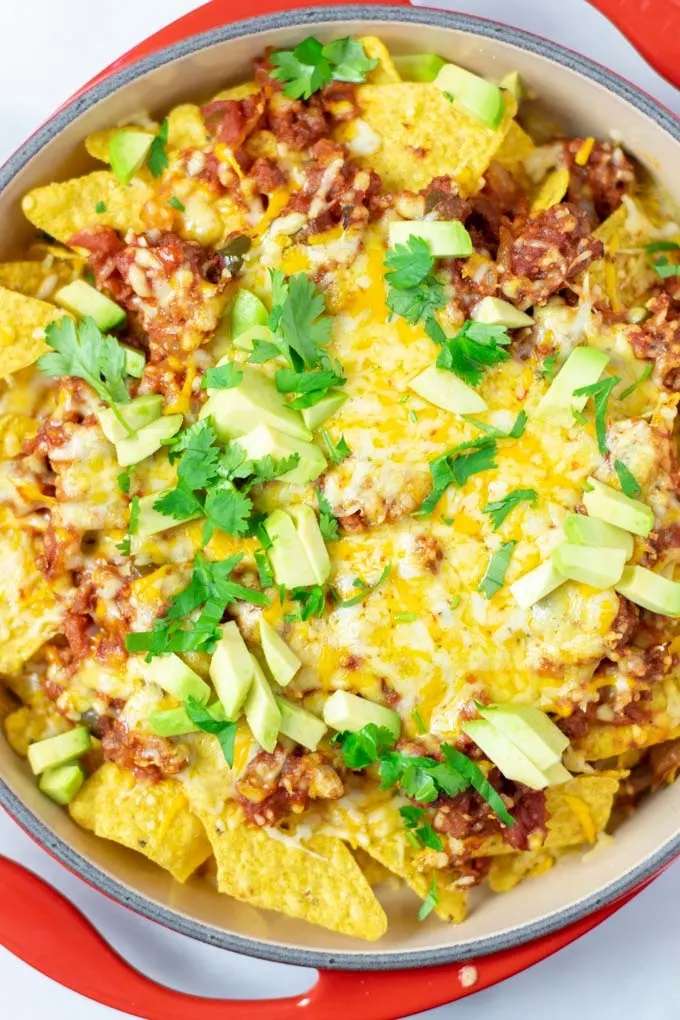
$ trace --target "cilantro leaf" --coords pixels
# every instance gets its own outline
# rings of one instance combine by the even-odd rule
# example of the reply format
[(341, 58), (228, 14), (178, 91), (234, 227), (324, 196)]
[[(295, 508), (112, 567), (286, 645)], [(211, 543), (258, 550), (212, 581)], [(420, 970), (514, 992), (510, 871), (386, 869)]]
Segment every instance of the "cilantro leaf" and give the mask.
[(431, 514), (450, 485), (461, 487), (475, 474), (487, 470), (496, 468), (497, 441), (492, 437), (485, 437), (458, 446), (434, 459), (429, 465), (432, 481), (432, 489), (415, 515), (424, 516)]
[(178, 467), (178, 479), (187, 489), (192, 490), (204, 489), (210, 486), (217, 476), (217, 467), (220, 451), (217, 445), (217, 438), (209, 419), (203, 419), (189, 430), (188, 436), (181, 460)]
[(448, 765), (463, 777), (489, 805), (502, 822), (509, 827), (514, 826), (514, 819), (509, 813), (502, 798), (487, 779), (485, 775), (478, 765), (465, 755), (450, 745), (442, 744), (442, 751)]
[(511, 430), (507, 435), (507, 438), (518, 439), (522, 437), (524, 433), (528, 419), (527, 413), (523, 410), (520, 410)]
[(518, 439), (522, 437), (524, 433), (528, 419), (526, 412), (522, 409), (518, 414), (516, 419), (510, 431), (506, 433), (494, 426), (476, 419), (470, 415), (462, 415), (463, 418), (489, 436), (496, 438), (505, 438)]
[(392, 564), (388, 563), (377, 580), (373, 584), (364, 585), (358, 594), (342, 601), (335, 590), (333, 589), (332, 593), (337, 605), (338, 609), (348, 608), (357, 604), (364, 600), (370, 594), (378, 588), (387, 578), (391, 572)]
[(287, 97), (308, 99), (313, 93), (321, 89), (332, 80), (355, 82), (363, 82), (368, 72), (377, 66), (377, 61), (368, 58), (361, 43), (348, 37), (323, 45), (316, 38), (308, 37), (292, 51), (276, 51), (269, 57), (275, 68), (270, 77), (284, 83), (283, 92)]
[(406, 829), (416, 836), (415, 846), (425, 846), (438, 851), (443, 850), (443, 844), (439, 836), (428, 822), (422, 818), (426, 814), (424, 809), (409, 805), (398, 808)]
[(493, 530), (496, 531), (500, 527), (507, 517), (522, 501), (529, 501), (535, 505), (537, 498), (537, 491), (529, 487), (525, 489), (519, 488), (513, 490), (501, 499), (488, 503), (483, 507), (482, 512), (490, 514), (493, 524)]
[(173, 195), (168, 201), (168, 205), (177, 210), (183, 212), (185, 211), (185, 207), (179, 198)]
[(541, 371), (541, 376), (549, 380), (553, 380), (556, 374), (555, 365), (557, 359), (557, 355), (550, 355), (544, 359), (543, 365)]
[(120, 492), (124, 494), (128, 494), (131, 486), (131, 468), (127, 468), (117, 476), (117, 484)]
[(258, 572), (258, 576), (261, 587), (265, 589), (272, 586), (274, 582), (273, 573), (266, 551), (262, 548), (255, 551), (254, 556)]
[(323, 48), (323, 56), (331, 63), (333, 80), (347, 82), (360, 83), (364, 82), (368, 73), (378, 66), (378, 61), (367, 57), (362, 43), (351, 38), (347, 37), (326, 44)]
[(303, 273), (296, 273), (288, 280), (286, 297), (281, 308), (279, 328), (287, 347), (297, 354), (305, 366), (312, 368), (317, 366), (325, 354), (323, 348), (330, 339), (332, 321), (325, 313), (325, 305), (323, 295), (317, 291), (312, 281)]
[(492, 554), (484, 576), (478, 587), (478, 591), (482, 591), (487, 599), (491, 599), (503, 585), (510, 560), (516, 541), (510, 541), (503, 544)]
[(442, 307), (446, 301), (443, 287), (435, 277), (427, 276), (421, 283), (414, 287), (399, 289), (395, 287), (389, 288), (386, 300), (386, 304), (393, 313), (399, 315), (411, 324), (416, 324), (422, 319), (428, 320), (433, 318), (435, 311)]
[(96, 203), (95, 208), (95, 213), (100, 214), (106, 212), (106, 203), (101, 200)]
[(296, 587), (289, 592), (289, 596), (292, 601), (297, 603), (297, 612), (292, 614), (285, 614), (284, 621), (289, 622), (298, 620), (306, 621), (315, 616), (321, 618), (325, 609), (326, 601), (326, 595), (323, 588), (318, 585), (304, 587)]
[(229, 362), (222, 365), (209, 368), (205, 374), (202, 381), (202, 388), (207, 388), (224, 389), (233, 388), (239, 385), (243, 378), (243, 371), (235, 362)]
[(254, 364), (263, 364), (276, 358), (281, 356), (282, 352), (281, 348), (275, 343), (258, 339), (253, 339), (253, 348), (248, 358), (248, 362)]
[(651, 376), (653, 369), (653, 362), (649, 362), (645, 367), (638, 379), (617, 395), (619, 400), (623, 400), (630, 396), (635, 390), (639, 386)]
[(203, 506), (193, 493), (179, 484), (176, 488), (166, 493), (153, 503), (153, 509), (166, 516), (171, 517), (178, 521), (185, 520), (203, 512)]
[(651, 253), (667, 251), (675, 251), (680, 250), (680, 244), (672, 241), (654, 241), (656, 242), (651, 242), (645, 245), (645, 249), (647, 253)]
[(316, 492), (320, 514), (319, 525), (323, 538), (327, 541), (334, 541), (339, 539), (338, 521), (333, 515), (331, 505), (322, 493), (321, 489), (317, 487)]
[(362, 769), (377, 761), (385, 751), (392, 747), (394, 743), (394, 737), (391, 731), (385, 727), (380, 727), (372, 722), (355, 733), (346, 732), (338, 735), (341, 743), (341, 748), (344, 761), (348, 768), (355, 770)]
[(405, 244), (396, 244), (387, 254), (383, 265), (387, 271), (385, 277), (388, 284), (392, 287), (399, 289), (407, 289), (416, 287), (426, 279), (434, 267), (435, 260), (426, 241), (416, 236), (410, 236)]
[(315, 371), (297, 372), (287, 369), (281, 369), (276, 372), (275, 380), (277, 389), (283, 393), (296, 393), (301, 394), (289, 403), (294, 410), (313, 406), (321, 401), (332, 387), (343, 385), (346, 381), (345, 377), (332, 369), (324, 369)]
[[(650, 259), (652, 267), (657, 275), (662, 279), (673, 277), (680, 276), (680, 264), (671, 264), (666, 256), (661, 256), (659, 259)], [(664, 247), (663, 249), (657, 248), (654, 250), (677, 250), (677, 244), (674, 248)], [(647, 250), (650, 251), (650, 246), (647, 246)]]
[(427, 895), (420, 908), (417, 916), (419, 921), (424, 921), (439, 903), (439, 895), (436, 871), (432, 877), (431, 883)]
[(234, 748), (237, 726), (236, 722), (216, 719), (209, 708), (199, 703), (193, 696), (189, 696), (183, 704), (189, 718), (200, 730), (217, 736), (225, 759), (229, 766), (233, 766), (234, 760)]
[(575, 389), (572, 395), (577, 396), (583, 395), (593, 398), (595, 416), (596, 432), (599, 450), (602, 456), (606, 456), (608, 451), (606, 439), (606, 418), (608, 401), (612, 391), (621, 381), (618, 376), (608, 376), (593, 384)]
[(335, 443), (326, 429), (321, 429), (320, 433), (323, 439), (327, 449), (329, 457), (333, 463), (337, 465), (352, 454), (352, 452), (343, 436), (340, 437), (339, 441)]
[(278, 459), (269, 454), (255, 461), (245, 461), (236, 471), (233, 477), (247, 477), (247, 489), (251, 488), (254, 484), (259, 484), (274, 480), (292, 470), (297, 466), (300, 460), (300, 453), (294, 452), (286, 457)]
[(88, 316), (76, 325), (72, 320), (66, 317), (49, 323), (45, 332), (45, 343), (54, 350), (41, 356), (38, 361), (38, 368), (44, 374), (51, 377), (72, 376), (85, 380), (92, 387), (100, 398), (110, 406), (119, 421), (131, 435), (135, 433), (125, 421), (115, 404), (128, 402), (130, 398), (125, 383), (125, 353), (118, 341), (113, 337), (101, 333), (93, 319)]
[(620, 482), (623, 493), (630, 498), (635, 499), (639, 497), (642, 490), (640, 485), (623, 461), (618, 460), (614, 460), (614, 466)]
[(168, 122), (167, 118), (163, 120), (158, 132), (153, 139), (150, 146), (147, 158), (147, 165), (151, 174), (155, 179), (162, 175), (163, 171), (169, 164), (166, 148), (168, 137)]
[[(441, 351), (436, 361), (437, 367), (451, 371), (469, 385), (476, 386), (481, 382), (485, 369), (497, 363), (508, 360), (509, 355), (504, 347), (512, 342), (504, 326), (491, 326), (468, 319), (456, 335), (443, 341)], [(438, 342), (440, 327), (434, 332), (429, 322), (425, 327), (431, 338)]]
[[(207, 527), (204, 531), (204, 541), (208, 541), (215, 527), (228, 534), (243, 536), (248, 532), (248, 520), (252, 507), (252, 501), (240, 492), (230, 482), (223, 482), (208, 491), (205, 502), (205, 512), (207, 519)], [(206, 540), (206, 530), (209, 534)]]

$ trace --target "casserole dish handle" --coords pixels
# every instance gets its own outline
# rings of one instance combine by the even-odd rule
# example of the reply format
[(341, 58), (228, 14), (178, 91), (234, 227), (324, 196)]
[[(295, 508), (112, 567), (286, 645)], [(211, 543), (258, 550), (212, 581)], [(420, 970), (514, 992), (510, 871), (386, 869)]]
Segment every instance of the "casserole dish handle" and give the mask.
[(624, 897), (560, 931), (515, 948), (467, 962), (449, 964), (417, 970), (356, 972), (320, 971), (317, 983), (301, 996), (257, 1001), (201, 998), (165, 988), (134, 969), (103, 940), (86, 918), (55, 889), (16, 862), (0, 856), (0, 886), (4, 905), (0, 913), (0, 944), (37, 970), (66, 987), (100, 1003), (147, 1020), (228, 1020), (325, 1020), (336, 1013), (339, 1004), (357, 1020), (390, 1020), (453, 1001), (495, 984), (543, 960), (601, 923), (648, 884), (650, 879)]

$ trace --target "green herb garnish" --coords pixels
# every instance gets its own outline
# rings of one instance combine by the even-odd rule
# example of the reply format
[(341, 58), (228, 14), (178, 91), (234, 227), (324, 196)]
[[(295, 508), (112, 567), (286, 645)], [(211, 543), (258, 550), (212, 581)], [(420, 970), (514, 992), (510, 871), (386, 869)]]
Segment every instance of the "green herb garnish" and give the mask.
[(163, 171), (169, 164), (166, 148), (168, 137), (168, 122), (167, 118), (163, 120), (158, 132), (153, 139), (150, 146), (147, 158), (147, 165), (151, 174), (155, 179), (162, 175)]
[(355, 587), (361, 588), (358, 594), (347, 599), (342, 600), (337, 592), (333, 588), (331, 592), (339, 609), (348, 608), (357, 604), (364, 600), (367, 596), (377, 589), (388, 577), (392, 568), (392, 564), (388, 563), (377, 580), (373, 583), (369, 584), (359, 579), (355, 579)]
[(619, 400), (623, 400), (630, 396), (635, 390), (639, 386), (651, 376), (654, 367), (652, 362), (649, 362), (645, 367), (638, 379), (617, 395)]
[(352, 452), (343, 436), (335, 443), (326, 429), (321, 429), (320, 433), (323, 439), (327, 449), (329, 457), (334, 464), (339, 464), (346, 458), (350, 456)]
[(594, 406), (597, 441), (599, 450), (602, 456), (606, 456), (608, 451), (606, 440), (606, 418), (608, 401), (613, 389), (621, 382), (619, 376), (608, 376), (593, 384), (578, 388), (573, 391), (573, 396), (585, 396), (592, 397)]
[(430, 318), (425, 327), (431, 339), (442, 346), (436, 362), (437, 367), (451, 371), (470, 386), (478, 386), (482, 379), (486, 369), (495, 364), (508, 360), (509, 355), (505, 347), (512, 342), (505, 327), (488, 325), (471, 320), (467, 320), (455, 336), (448, 338), (434, 318)]
[(321, 533), (325, 541), (334, 541), (339, 539), (338, 521), (333, 515), (331, 505), (318, 486), (316, 492), (320, 515), (319, 520), (319, 525)]
[(388, 251), (385, 259), (386, 281), (388, 288), (386, 303), (392, 312), (399, 315), (413, 325), (423, 319), (427, 321), (433, 318), (435, 311), (443, 306), (446, 300), (443, 288), (437, 279), (431, 274), (435, 261), (426, 242), (421, 238), (412, 235), (405, 244), (398, 244)]
[(233, 388), (239, 385), (243, 378), (243, 371), (236, 362), (228, 362), (222, 365), (209, 368), (203, 377), (201, 385), (204, 388), (224, 389)]
[(497, 443), (493, 437), (487, 437), (461, 444), (430, 462), (429, 467), (433, 484), (432, 489), (415, 515), (424, 516), (431, 514), (450, 485), (462, 487), (474, 474), (497, 467), (496, 461)]
[(623, 493), (630, 498), (635, 499), (639, 497), (642, 491), (641, 487), (633, 475), (624, 463), (619, 460), (614, 460), (614, 466), (620, 482)]
[(436, 871), (432, 876), (431, 884), (426, 897), (421, 906), (418, 912), (418, 921), (424, 921), (439, 903), (439, 897)]
[(172, 196), (168, 201), (168, 205), (177, 210), (181, 212), (185, 212), (185, 207), (181, 200), (175, 196)]
[(503, 544), (492, 554), (484, 576), (477, 589), (484, 594), (487, 599), (491, 599), (503, 585), (514, 547), (516, 542), (510, 541)]
[(497, 531), (509, 514), (523, 501), (530, 501), (534, 506), (538, 498), (536, 490), (529, 488), (526, 489), (518, 488), (509, 493), (501, 499), (493, 502), (487, 503), (483, 508), (482, 512), (490, 514), (493, 525), (493, 531)]
[(217, 736), (225, 759), (229, 766), (233, 766), (234, 760), (234, 747), (237, 728), (237, 722), (216, 719), (208, 707), (200, 704), (194, 697), (189, 696), (183, 704), (184, 709), (191, 720), (200, 730)]
[(107, 207), (105, 202), (100, 200), (96, 203), (95, 207), (95, 211), (97, 214), (101, 214), (105, 212)]
[(368, 58), (361, 43), (350, 38), (344, 38), (324, 45), (313, 37), (309, 37), (292, 50), (273, 51), (269, 59), (275, 70), (271, 72), (271, 77), (283, 83), (283, 95), (293, 99), (309, 99), (312, 94), (322, 89), (333, 80), (362, 83), (369, 72), (377, 66), (377, 60)]

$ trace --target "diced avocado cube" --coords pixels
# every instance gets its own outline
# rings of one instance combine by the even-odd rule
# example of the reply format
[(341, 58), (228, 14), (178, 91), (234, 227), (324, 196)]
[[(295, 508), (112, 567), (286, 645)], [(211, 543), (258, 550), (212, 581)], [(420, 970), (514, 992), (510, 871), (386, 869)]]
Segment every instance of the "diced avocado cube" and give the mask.
[(315, 512), (310, 506), (298, 506), (290, 509), (290, 513), (295, 523), (297, 532), (304, 549), (315, 575), (316, 583), (322, 585), (329, 578), (331, 567), (330, 558), (319, 525)]
[(347, 399), (347, 394), (338, 390), (331, 389), (324, 398), (314, 405), (301, 410), (301, 414), (305, 425), (310, 431), (314, 431), (338, 410)]
[(651, 508), (637, 499), (632, 498), (590, 476), (588, 483), (590, 489), (583, 494), (583, 501), (590, 515), (624, 530), (647, 538), (654, 526), (654, 514)]
[(137, 531), (133, 538), (133, 544), (150, 536), (175, 527), (201, 516), (199, 512), (179, 522), (176, 518), (165, 515), (154, 509), (154, 504), (171, 491), (168, 487), (139, 498), (139, 513)]
[(253, 678), (249, 693), (244, 706), (244, 712), (249, 726), (254, 737), (264, 750), (270, 753), (274, 751), (281, 725), (281, 712), (270, 686), (258, 661), (252, 656), (253, 668)]
[(650, 570), (639, 566), (627, 566), (624, 570), (620, 580), (615, 585), (615, 590), (630, 601), (652, 612), (671, 617), (680, 617), (680, 584)]
[(427, 220), (417, 221), (401, 220), (390, 222), (389, 227), (389, 246), (393, 247), (398, 244), (406, 244), (411, 237), (416, 237), (425, 241), (433, 257), (444, 257), (451, 258), (466, 257), (472, 254), (473, 250), (472, 240), (469, 233), (461, 221), (433, 221)]
[(47, 769), (41, 776), (39, 782), (39, 790), (59, 805), (65, 806), (72, 801), (82, 786), (85, 779), (85, 773), (80, 763), (71, 763)]
[(54, 296), (55, 303), (80, 318), (91, 317), (102, 332), (106, 332), (124, 323), (126, 319), (126, 313), (124, 309), (83, 280), (76, 280), (71, 283), (59, 289)]
[(599, 349), (587, 346), (574, 348), (538, 405), (535, 412), (535, 417), (546, 418), (562, 413), (566, 420), (571, 420), (571, 408), (582, 411), (588, 399), (586, 395), (574, 396), (574, 390), (596, 383), (609, 360), (609, 356)]
[(533, 706), (513, 704), (498, 704), (478, 707), (479, 714), (501, 732), (525, 754), (536, 767), (544, 771), (560, 761), (564, 751), (569, 745), (569, 739), (555, 724), (546, 713)]
[(280, 732), (285, 736), (312, 751), (316, 750), (319, 743), (327, 731), (327, 727), (321, 719), (304, 709), (279, 696), (275, 696), (275, 700), (280, 712)]
[(268, 667), (275, 681), (282, 687), (286, 687), (300, 669), (301, 663), (299, 659), (275, 629), (261, 615), (259, 623), (260, 637), (263, 653)]
[[(162, 413), (163, 399), (160, 394), (149, 394), (135, 398), (128, 403), (116, 405), (118, 412), (131, 428), (136, 431), (145, 427), (160, 417)], [(96, 414), (105, 437), (114, 444), (132, 438), (120, 422), (111, 408), (101, 408)]]
[(148, 132), (133, 130), (122, 130), (115, 133), (111, 138), (109, 144), (109, 160), (113, 173), (122, 184), (127, 185), (136, 172), (141, 168), (145, 161), (155, 135)]
[(249, 366), (242, 366), (243, 377), (238, 386), (214, 393), (203, 406), (200, 417), (211, 416), (219, 438), (223, 441), (238, 438), (252, 431), (259, 425), (266, 425), (297, 439), (310, 442), (312, 434), (305, 426), (299, 412), (291, 409), (276, 388), (275, 383), (261, 372)]
[(192, 696), (201, 704), (206, 704), (210, 694), (210, 688), (208, 684), (176, 655), (172, 653), (154, 657), (150, 663), (143, 663), (143, 670), (148, 681), (156, 684), (163, 690), (183, 702)]
[(397, 55), (392, 57), (393, 62), (399, 74), (404, 81), (423, 82), (430, 82), (434, 81), (445, 62), (439, 55), (432, 53), (416, 54)]
[(502, 326), (508, 329), (530, 326), (534, 324), (533, 318), (507, 301), (493, 297), (484, 297), (475, 307), (472, 313), (472, 319), (487, 325)]
[(524, 91), (520, 75), (517, 71), (512, 71), (503, 76), (498, 83), (500, 87), (510, 92), (518, 102), (524, 97)]
[(433, 84), (449, 95), (458, 106), (485, 125), (495, 130), (499, 127), (505, 112), (505, 105), (501, 89), (497, 85), (454, 64), (447, 63), (439, 71)]
[(303, 485), (315, 480), (326, 468), (327, 462), (320, 448), (314, 444), (295, 438), (267, 425), (262, 424), (237, 439), (238, 443), (251, 460), (258, 460), (268, 455), (272, 456), (276, 459), (282, 459), (296, 453), (299, 457), (297, 465), (276, 480), (292, 484)]
[(45, 739), (29, 745), (27, 754), (30, 766), (34, 774), (39, 775), (47, 770), (70, 762), (88, 753), (92, 748), (90, 733), (86, 727), (80, 726), (59, 735)]
[(144, 353), (121, 342), (120, 346), (124, 350), (125, 360), (125, 364), (124, 368), (125, 374), (134, 378), (141, 378), (143, 374), (146, 364), (146, 358)]
[(174, 414), (160, 417), (137, 432), (136, 436), (121, 440), (116, 443), (117, 460), (120, 466), (124, 467), (138, 463), (154, 454), (168, 440), (179, 431), (183, 423), (183, 414)]
[(621, 578), (626, 559), (625, 551), (617, 548), (600, 548), (595, 556), (592, 548), (565, 542), (558, 546), (552, 554), (553, 564), (564, 578), (586, 584), (599, 589), (606, 589), (614, 586)]
[[(149, 716), (149, 726), (158, 736), (169, 737), (184, 735), (199, 730), (189, 716), (184, 707), (178, 707), (171, 709), (153, 711)], [(224, 709), (219, 701), (215, 701), (207, 708), (216, 721), (226, 721), (227, 717)]]
[(520, 607), (527, 609), (550, 594), (564, 583), (565, 579), (559, 572), (551, 560), (547, 560), (514, 582), (510, 587), (510, 591)]
[(241, 287), (236, 293), (231, 311), (231, 319), (232, 341), (254, 326), (266, 326), (269, 319), (269, 312), (259, 297), (251, 291)]
[(533, 789), (541, 790), (550, 785), (555, 785), (555, 779), (558, 783), (566, 781), (572, 777), (561, 765), (559, 770), (552, 764), (550, 775), (536, 765), (503, 733), (488, 721), (484, 718), (463, 722), (461, 726), (462, 731), (473, 740), (490, 761), (495, 764), (505, 777), (516, 782), (520, 782)]
[(487, 403), (474, 389), (453, 373), (431, 365), (409, 382), (409, 388), (431, 404), (455, 414), (475, 414), (487, 410)]
[(568, 514), (563, 524), (563, 529), (568, 542), (579, 545), (585, 545), (597, 548), (618, 548), (623, 550), (627, 560), (632, 556), (634, 547), (633, 536), (628, 532), (596, 517), (592, 517), (579, 514)]
[(245, 702), (251, 687), (254, 671), (252, 657), (235, 622), (229, 621), (221, 626), (221, 637), (212, 656), (209, 669), (211, 680), (228, 718), (236, 719)]
[(316, 572), (308, 557), (292, 518), (282, 510), (275, 510), (264, 522), (265, 529), (272, 543), (268, 553), (276, 584), (282, 584), (287, 588), (303, 587), (316, 584)]
[(386, 728), (391, 732), (395, 740), (399, 739), (401, 732), (401, 720), (399, 715), (393, 710), (346, 691), (337, 690), (325, 702), (323, 710), (323, 719), (328, 726), (340, 732), (345, 731), (355, 732), (372, 723), (377, 726)]

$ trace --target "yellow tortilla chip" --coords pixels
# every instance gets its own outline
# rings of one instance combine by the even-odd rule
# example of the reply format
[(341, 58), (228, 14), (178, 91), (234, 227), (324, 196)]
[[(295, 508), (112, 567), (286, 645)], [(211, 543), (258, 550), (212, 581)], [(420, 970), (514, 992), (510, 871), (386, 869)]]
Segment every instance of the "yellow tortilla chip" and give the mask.
[(260, 91), (260, 87), (254, 82), (246, 82), (232, 86), (220, 91), (214, 96), (212, 101), (225, 100), (231, 99), (238, 100), (254, 94)]
[(49, 300), (57, 289), (72, 281), (78, 275), (74, 267), (66, 262), (58, 262), (48, 258), (47, 264), (43, 261), (21, 261), (0, 263), (0, 286), (30, 297), (35, 297), (44, 301)]
[[(171, 110), (168, 116), (168, 135), (166, 147), (168, 151), (203, 147), (207, 142), (207, 135), (204, 123), (198, 106), (194, 104), (181, 104)], [(104, 163), (110, 164), (109, 149), (111, 138), (121, 130), (150, 134), (149, 130), (137, 125), (128, 125), (123, 128), (110, 128), (91, 133), (85, 140), (85, 148), (92, 157)]]
[(531, 204), (531, 213), (535, 214), (544, 211), (561, 202), (565, 197), (569, 184), (569, 171), (565, 168), (560, 168), (549, 173), (539, 188)]
[[(605, 775), (601, 773), (593, 775), (580, 775), (557, 787), (549, 788), (546, 792), (547, 833), (544, 840), (530, 849), (537, 850), (541, 847), (556, 848), (578, 845), (585, 842), (594, 843), (598, 835), (607, 825), (622, 773)], [(474, 857), (513, 853), (512, 849), (498, 835), (483, 842), (481, 847), (473, 852)]]
[(54, 596), (35, 564), (36, 553), (29, 536), (24, 532), (4, 530), (0, 533), (0, 561), (4, 565), (0, 581), (0, 673), (14, 673), (51, 637), (58, 632), (61, 612)]
[(33, 418), (19, 414), (8, 413), (0, 415), (0, 460), (12, 459), (18, 456), (25, 442), (36, 434), (38, 427), (38, 422)]
[[(141, 217), (142, 208), (152, 195), (151, 187), (137, 178), (128, 186), (121, 185), (110, 171), (96, 171), (85, 176), (43, 186), (30, 191), (22, 200), (22, 209), (28, 220), (36, 227), (65, 244), (69, 244), (72, 237), (82, 229), (109, 226), (122, 233), (129, 229), (141, 231), (144, 227)], [(94, 209), (100, 201), (104, 203), (105, 211), (97, 214)]]
[(612, 725), (601, 724), (591, 727), (585, 737), (574, 745), (574, 749), (587, 761), (598, 761), (621, 755), (634, 749), (645, 748), (662, 742), (680, 736), (680, 726), (648, 724)]
[[(4, 720), (4, 729), (7, 740), (11, 748), (22, 757), (26, 757), (29, 745), (36, 742), (66, 731), (72, 727), (65, 718), (58, 713), (53, 703), (42, 694), (40, 707), (33, 707), (23, 706), (7, 714)], [(3, 689), (0, 685), (0, 695)]]
[(386, 46), (379, 38), (372, 36), (359, 37), (357, 41), (362, 44), (367, 57), (378, 61), (378, 65), (367, 75), (366, 81), (373, 84), (384, 84), (402, 81), (401, 77), (394, 64), (390, 54)]
[(137, 779), (129, 772), (119, 769), (113, 762), (105, 762), (86, 782), (69, 808), (72, 818), (83, 827), (92, 830), (97, 836), (111, 840), (139, 852), (172, 874), (177, 881), (184, 882), (211, 854), (211, 848), (200, 820), (191, 812), (181, 784), (172, 780), (151, 783)]
[[(463, 197), (478, 191), (482, 176), (502, 143), (516, 110), (516, 100), (505, 91), (506, 114), (498, 131), (486, 127), (452, 103), (440, 89), (430, 83), (401, 82), (387, 85), (361, 85), (357, 91), (360, 117), (378, 138), (378, 147), (368, 155), (355, 151), (353, 155), (358, 163), (375, 169), (380, 175), (386, 190), (396, 191), (404, 189), (415, 191), (425, 187), (435, 177), (447, 174), (454, 177)], [(350, 142), (357, 128), (354, 123), (338, 126), (335, 137), (342, 142)]]
[(47, 325), (56, 318), (62, 318), (66, 313), (52, 304), (32, 298), (0, 286), (0, 378), (5, 378), (13, 373), (34, 363), (47, 349), (44, 340), (44, 331)]
[(210, 839), (217, 862), (219, 890), (256, 907), (275, 910), (292, 917), (303, 919), (341, 933), (372, 941), (381, 937), (387, 929), (387, 918), (355, 859), (340, 839), (317, 835), (303, 845), (273, 838), (265, 830), (244, 824), (240, 808), (231, 802), (221, 816), (199, 813)]
[(528, 134), (513, 120), (503, 141), (494, 158), (499, 163), (526, 189), (530, 189), (530, 180), (524, 166), (524, 161), (535, 149), (534, 143)]
[(493, 857), (488, 875), (489, 885), (493, 892), (499, 893), (508, 892), (526, 878), (532, 878), (543, 874), (552, 868), (557, 858), (557, 853), (545, 850), (520, 852)]

